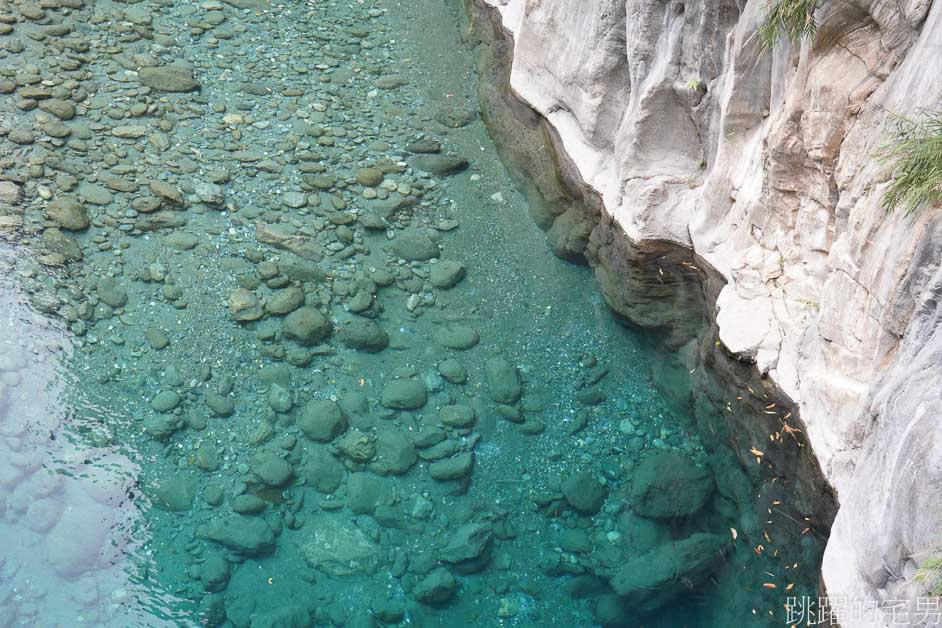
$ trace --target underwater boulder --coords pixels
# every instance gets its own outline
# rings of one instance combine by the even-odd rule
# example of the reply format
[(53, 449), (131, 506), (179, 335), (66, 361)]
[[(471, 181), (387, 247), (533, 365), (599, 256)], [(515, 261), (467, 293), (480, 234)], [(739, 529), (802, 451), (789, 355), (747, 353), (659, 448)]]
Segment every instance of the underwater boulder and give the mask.
[(701, 509), (715, 489), (714, 477), (711, 470), (696, 465), (693, 460), (682, 454), (671, 452), (662, 452), (646, 458), (637, 468), (632, 475), (631, 505), (634, 512), (639, 515), (651, 518), (671, 518), (687, 516), (695, 513)]
[(658, 609), (677, 596), (688, 592), (703, 583), (714, 571), (728, 542), (728, 537), (707, 533), (696, 533), (685, 539), (666, 543), (637, 558), (630, 560), (617, 570), (611, 580), (612, 589), (630, 606), (641, 612), (648, 612)]

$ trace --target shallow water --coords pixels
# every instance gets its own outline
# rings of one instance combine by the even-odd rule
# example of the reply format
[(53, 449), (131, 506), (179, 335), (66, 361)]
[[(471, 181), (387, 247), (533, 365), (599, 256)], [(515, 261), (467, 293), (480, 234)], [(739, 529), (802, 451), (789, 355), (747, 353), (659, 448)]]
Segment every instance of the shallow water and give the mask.
[[(553, 257), (478, 115), (474, 50), (457, 2), (271, 2), (240, 8), (220, 3), (100, 2), (66, 8), (54, 2), (0, 10), (15, 16), (0, 67), (17, 91), (1, 96), (5, 177), (18, 183), (3, 210), (0, 348), (0, 626), (380, 625), (459, 626), (722, 625), (742, 620), (781, 625), (786, 596), (813, 595), (822, 544), (797, 517), (774, 521), (792, 494), (759, 464), (743, 469), (736, 456), (699, 432), (689, 378), (678, 357), (623, 326), (602, 302), (588, 269)], [(642, 461), (669, 450), (699, 479), (660, 490), (673, 503), (704, 493), (691, 516), (638, 516)], [(655, 603), (643, 587), (618, 601), (607, 582), (624, 570), (653, 574), (673, 557), (657, 552), (702, 533), (709, 556), (690, 557), (658, 587), (673, 593)], [(200, 90), (181, 93), (142, 89), (140, 66), (192, 64)], [(468, 170), (435, 176), (419, 171), (409, 144), (426, 138), (470, 162)], [(332, 320), (329, 337), (290, 338), (300, 302)], [(432, 261), (400, 259), (436, 244), (465, 270), (450, 277)], [(61, 198), (74, 199), (92, 223), (68, 231), (70, 212), (43, 211)], [(75, 118), (55, 113), (49, 101), (78, 100)]]

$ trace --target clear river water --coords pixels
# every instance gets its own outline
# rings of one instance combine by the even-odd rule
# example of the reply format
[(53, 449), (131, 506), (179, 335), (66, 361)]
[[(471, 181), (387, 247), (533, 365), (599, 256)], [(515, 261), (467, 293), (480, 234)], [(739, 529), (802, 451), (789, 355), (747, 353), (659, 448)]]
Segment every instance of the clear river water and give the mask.
[[(691, 357), (656, 333), (626, 326), (606, 305), (588, 267), (557, 259), (531, 216), (534, 198), (519, 191), (484, 123), (477, 92), (482, 44), (458, 0), (0, 1), (0, 626), (214, 626), (303, 628), (310, 626), (785, 626), (788, 599), (815, 596), (824, 534), (810, 519), (804, 480), (775, 470), (764, 450), (801, 447), (787, 412), (746, 385), (717, 384), (711, 404), (693, 392)], [(788, 428), (741, 445), (723, 431), (748, 396)]]

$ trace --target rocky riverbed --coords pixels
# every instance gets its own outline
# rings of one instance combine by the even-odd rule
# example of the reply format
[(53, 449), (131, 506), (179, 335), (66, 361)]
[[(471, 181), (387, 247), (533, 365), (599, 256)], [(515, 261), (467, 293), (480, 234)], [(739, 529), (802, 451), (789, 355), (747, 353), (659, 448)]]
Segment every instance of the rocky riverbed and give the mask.
[(0, 532), (17, 542), (0, 559), (0, 625), (451, 626), (715, 625), (732, 617), (779, 623), (785, 596), (814, 594), (821, 547), (811, 505), (801, 503), (802, 478), (785, 477), (758, 453), (731, 449), (722, 414), (775, 406), (759, 389), (717, 388), (715, 403), (697, 405), (682, 347), (648, 342), (622, 325), (599, 298), (588, 270), (555, 257), (578, 257), (579, 219), (551, 234), (550, 248), (528, 214), (534, 201), (517, 191), (487, 133), (478, 104), (475, 46), (456, 3), (218, 2), (0, 1), (0, 214), (3, 309), (0, 361)]

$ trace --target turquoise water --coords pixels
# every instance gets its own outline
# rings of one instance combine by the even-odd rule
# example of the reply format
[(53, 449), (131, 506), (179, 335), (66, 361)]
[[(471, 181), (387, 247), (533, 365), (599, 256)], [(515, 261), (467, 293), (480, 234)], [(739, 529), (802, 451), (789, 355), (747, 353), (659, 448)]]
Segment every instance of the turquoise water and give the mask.
[(786, 596), (814, 594), (822, 542), (795, 512), (789, 480), (721, 444), (726, 437), (700, 433), (704, 411), (723, 429), (723, 386), (716, 385), (717, 406), (697, 404), (678, 349), (625, 328), (602, 302), (589, 269), (554, 258), (503, 165), (478, 112), (474, 47), (457, 2), (53, 2), (0, 10), (0, 92), (4, 179), (0, 189), (0, 570), (0, 626), (592, 626), (718, 626), (740, 621), (782, 625)]

